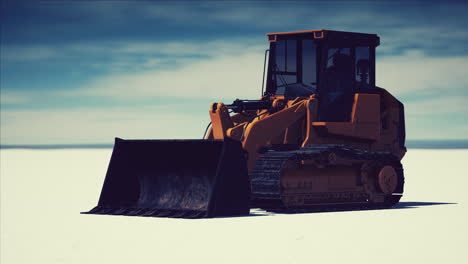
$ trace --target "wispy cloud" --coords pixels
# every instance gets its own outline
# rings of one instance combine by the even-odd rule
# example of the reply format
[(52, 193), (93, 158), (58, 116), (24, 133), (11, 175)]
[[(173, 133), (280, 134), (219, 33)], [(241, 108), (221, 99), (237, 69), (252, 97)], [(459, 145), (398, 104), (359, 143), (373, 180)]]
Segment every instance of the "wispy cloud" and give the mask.
[(440, 57), (428, 56), (417, 49), (398, 56), (386, 56), (377, 60), (377, 84), (392, 90), (396, 94), (404, 95), (413, 92), (419, 92), (432, 89), (437, 89), (439, 96), (443, 96), (447, 94), (459, 94), (466, 90), (468, 86), (468, 79), (466, 78), (466, 70), (468, 67), (468, 56), (462, 56)]
[(168, 20), (174, 23), (208, 26), (216, 24), (235, 25), (249, 26), (254, 28), (296, 26), (308, 20), (312, 17), (315, 19), (321, 18), (325, 15), (324, 10), (317, 6), (317, 3), (313, 5), (309, 3), (299, 2), (290, 3), (289, 2), (270, 2), (266, 5), (258, 2), (246, 2), (240, 5), (236, 2), (222, 2), (220, 3), (206, 2), (195, 5), (189, 5), (178, 3), (172, 4), (152, 5), (148, 5), (136, 11), (146, 17)]
[(25, 104), (30, 102), (33, 96), (29, 93), (20, 92), (8, 91), (4, 91), (0, 88), (0, 105), (19, 104)]
[(245, 47), (241, 49), (231, 49), (229, 53), (237, 53), (237, 55), (226, 55), (221, 51), (214, 50), (217, 56), (211, 58), (201, 59), (188, 63), (182, 67), (170, 70), (153, 70), (131, 74), (122, 74), (105, 76), (78, 90), (67, 92), (71, 94), (93, 96), (120, 97), (172, 97), (195, 98), (230, 98), (234, 99), (238, 97), (249, 98), (255, 98), (260, 96), (263, 61), (263, 55), (262, 48), (256, 47)]
[(53, 47), (47, 46), (8, 46), (2, 45), (2, 48), (0, 50), (0, 54), (4, 63), (8, 63), (10, 61), (17, 61), (22, 62), (43, 60), (59, 56), (59, 53)]
[(209, 119), (207, 114), (203, 115), (187, 111), (182, 114), (173, 112), (165, 107), (156, 106), (144, 107), (134, 107), (85, 108), (59, 111), (51, 110), (36, 110), (32, 111), (6, 110), (1, 111), (1, 123), (0, 144), (52, 144), (75, 143), (111, 143), (114, 137), (119, 137), (132, 139), (177, 138), (201, 138)]
[[(203, 97), (210, 98), (217, 97), (221, 94), (228, 97), (236, 96), (258, 96), (258, 87), (261, 82), (263, 61), (263, 54), (261, 46), (246, 48), (231, 48), (229, 53), (237, 55), (226, 55), (214, 48), (210, 51), (217, 56), (186, 62), (185, 66), (169, 70), (159, 69), (127, 74), (109, 75), (101, 78), (73, 93), (97, 96), (126, 97), (150, 96)], [(468, 56), (450, 57), (439, 57), (429, 56), (417, 50), (413, 50), (399, 56), (386, 56), (377, 60), (377, 84), (392, 91), (392, 93), (403, 96), (413, 93), (424, 91), (424, 92), (436, 90), (439, 96), (462, 94), (468, 86), (468, 81), (465, 77), (468, 66)]]
[[(462, 3), (424, 3), (411, 2), (403, 4), (390, 1), (349, 3), (339, 2), (324, 3), (320, 2), (296, 2), (291, 3), (287, 2), (251, 3), (245, 3), (241, 5), (234, 3), (187, 5), (174, 4), (158, 5), (149, 5), (137, 11), (146, 16), (153, 18), (163, 19), (172, 23), (188, 24), (208, 27), (215, 24), (224, 25), (248, 26), (252, 29), (271, 31), (289, 31), (319, 28), (357, 32), (378, 33), (382, 38), (385, 44), (383, 51), (388, 52), (396, 52), (409, 47), (423, 49), (440, 48), (444, 47), (446, 52), (453, 50), (453, 52), (467, 52), (459, 42), (468, 40), (468, 35), (466, 31), (467, 21), (462, 22), (467, 5)], [(235, 31), (226, 30), (231, 34), (239, 34)], [(453, 45), (446, 46), (447, 42)]]
[[(258, 98), (262, 78), (263, 52), (267, 45), (254, 45), (236, 44), (220, 41), (203, 44), (197, 43), (181, 43), (161, 44), (135, 43), (119, 44), (109, 52), (120, 58), (106, 63), (95, 62), (92, 66), (97, 67), (119, 69), (90, 81), (79, 89), (53, 92), (57, 95), (78, 95), (85, 96), (127, 98), (167, 97), (202, 98)], [(388, 89), (393, 93), (399, 96), (407, 96), (413, 94), (413, 100), (420, 92), (420, 100), (426, 99), (423, 95), (434, 93), (441, 97), (466, 95), (468, 84), (465, 71), (468, 67), (468, 56), (448, 57), (439, 57), (430, 56), (418, 50), (411, 50), (401, 55), (379, 57), (377, 61), (377, 84)], [(68, 50), (79, 50), (86, 53), (91, 51), (97, 54), (106, 52), (103, 46), (72, 46), (56, 51), (66, 56)], [(192, 59), (186, 56), (176, 57), (180, 53), (195, 55), (203, 54), (207, 56)], [(165, 64), (178, 61), (178, 67), (159, 67)], [(131, 54), (147, 55), (140, 59), (132, 58)], [(154, 55), (150, 52), (158, 52), (166, 56)], [(122, 54), (129, 54), (130, 60)], [(129, 71), (131, 68), (140, 70)]]
[(90, 57), (98, 55), (102, 56), (111, 56), (144, 55), (148, 56), (155, 55), (162, 55), (175, 57), (194, 56), (210, 56), (224, 54), (235, 54), (241, 49), (245, 48), (252, 45), (258, 45), (258, 42), (243, 38), (229, 41), (224, 38), (210, 41), (161, 41), (157, 42), (151, 41), (94, 41), (83, 43), (53, 44), (11, 45), (2, 45), (2, 60), (7, 61), (23, 61), (34, 60), (57, 59), (63, 59), (82, 56)]
[[(441, 95), (431, 99), (427, 99), (416, 101), (412, 101), (406, 102), (405, 106), (405, 110), (407, 115), (416, 117), (427, 116), (434, 118), (438, 116), (446, 116), (451, 114), (456, 115), (464, 115), (468, 117), (468, 104), (466, 103), (468, 100), (468, 96), (447, 96)], [(465, 123), (468, 124), (468, 118)]]

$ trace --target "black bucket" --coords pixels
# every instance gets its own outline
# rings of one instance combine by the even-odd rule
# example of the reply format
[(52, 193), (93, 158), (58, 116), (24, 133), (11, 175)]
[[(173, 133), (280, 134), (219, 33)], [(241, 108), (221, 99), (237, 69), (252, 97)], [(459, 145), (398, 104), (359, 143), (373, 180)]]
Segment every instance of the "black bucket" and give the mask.
[(246, 165), (246, 156), (240, 142), (228, 139), (224, 140), (124, 140), (116, 138), (113, 152), (97, 207), (86, 213), (97, 214), (150, 216), (191, 218), (244, 215), (249, 214), (249, 199), (250, 191), (248, 175)]

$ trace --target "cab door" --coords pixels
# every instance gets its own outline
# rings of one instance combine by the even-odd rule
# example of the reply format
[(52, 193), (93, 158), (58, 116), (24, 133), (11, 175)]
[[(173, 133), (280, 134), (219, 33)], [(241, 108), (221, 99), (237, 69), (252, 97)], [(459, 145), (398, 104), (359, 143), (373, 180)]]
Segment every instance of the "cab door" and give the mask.
[(354, 49), (337, 47), (327, 48), (325, 59), (323, 63), (324, 69), (322, 84), (318, 92), (319, 100), (319, 117), (320, 121), (329, 122), (345, 122), (350, 121), (351, 111), (353, 101), (353, 97), (355, 92), (354, 87), (355, 80), (354, 75)]

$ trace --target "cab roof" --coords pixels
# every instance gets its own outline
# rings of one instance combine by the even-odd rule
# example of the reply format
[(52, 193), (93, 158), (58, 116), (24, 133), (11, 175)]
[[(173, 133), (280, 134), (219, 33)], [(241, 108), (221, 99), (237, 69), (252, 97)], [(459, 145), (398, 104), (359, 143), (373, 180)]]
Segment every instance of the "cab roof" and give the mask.
[(288, 32), (267, 33), (267, 40), (270, 42), (275, 42), (282, 39), (301, 39), (303, 38), (320, 40), (334, 42), (364, 42), (368, 43), (373, 46), (378, 46), (380, 43), (380, 38), (375, 34), (360, 33), (352, 32), (338, 31), (323, 29), (317, 29), (313, 30), (296, 31)]

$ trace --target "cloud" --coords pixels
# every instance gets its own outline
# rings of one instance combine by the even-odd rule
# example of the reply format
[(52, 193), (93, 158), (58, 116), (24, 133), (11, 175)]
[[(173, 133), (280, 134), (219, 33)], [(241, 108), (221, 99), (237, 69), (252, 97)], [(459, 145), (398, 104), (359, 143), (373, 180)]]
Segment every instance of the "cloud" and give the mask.
[[(213, 45), (212, 54), (216, 54), (211, 57), (190, 61), (181, 67), (169, 70), (159, 69), (127, 74), (110, 75), (97, 79), (82, 89), (71, 92), (77, 94), (90, 96), (133, 97), (189, 97), (206, 98), (233, 98), (237, 97), (254, 98), (258, 97), (262, 77), (263, 55), (262, 46), (232, 48), (228, 54), (218, 50)], [(448, 57), (438, 57), (428, 56), (419, 50), (413, 50), (397, 56), (385, 56), (377, 59), (377, 84), (400, 96), (405, 96), (411, 93), (433, 91), (441, 96), (466, 94), (468, 81), (465, 77), (468, 66), (468, 56)]]
[[(204, 3), (197, 5), (168, 4), (162, 5), (148, 5), (135, 11), (143, 16), (158, 19), (162, 19), (170, 23), (188, 24), (199, 27), (209, 27), (213, 25), (234, 25), (238, 27), (248, 27), (252, 30), (265, 30), (269, 32), (302, 30), (322, 28), (355, 32), (377, 33), (381, 36), (384, 44), (383, 51), (394, 52), (408, 47), (427, 48), (444, 48), (448, 50), (466, 51), (463, 44), (468, 38), (466, 30), (467, 22), (463, 19), (467, 5), (462, 3), (443, 3), (409, 4), (403, 5), (391, 1), (385, 2), (369, 2), (349, 3), (335, 2), (327, 3), (313, 2), (284, 2), (278, 1), (265, 3), (228, 3), (224, 2), (220, 4)], [(238, 32), (230, 30), (229, 34), (238, 34)]]
[[(224, 39), (205, 43), (187, 42), (150, 43), (146, 42), (118, 42), (109, 47), (102, 43), (70, 44), (50, 52), (43, 52), (52, 56), (70, 56), (75, 52), (76, 56), (89, 57), (100, 54), (107, 54), (115, 60), (108, 62), (94, 61), (90, 67), (108, 69), (107, 73), (89, 80), (87, 84), (78, 89), (54, 92), (54, 96), (76, 96), (121, 98), (152, 98), (150, 97), (227, 99), (244, 98), (259, 98), (262, 77), (263, 51), (268, 45), (249, 42), (232, 43)], [(468, 67), (468, 56), (429, 56), (420, 50), (410, 50), (400, 55), (377, 57), (377, 85), (387, 89), (392, 93), (404, 97), (414, 97), (419, 93), (419, 101), (425, 99), (422, 95), (436, 94), (440, 97), (466, 95), (468, 84), (465, 71)], [(2, 103), (23, 103), (27, 101), (28, 93), (6, 93), (7, 89), (2, 89)], [(34, 49), (45, 50), (40, 47), (30, 47)]]
[(32, 97), (33, 96), (29, 93), (18, 92), (10, 91), (3, 91), (7, 89), (0, 89), (0, 105), (19, 104), (25, 104), (31, 101)]
[[(80, 3), (71, 5), (52, 4), (31, 9), (35, 15), (23, 23), (6, 23), (5, 30), (15, 29), (3, 39), (1, 51), (2, 67), (27, 76), (27, 65), (44, 69), (45, 82), (36, 84), (44, 86), (40, 96), (62, 102), (75, 102), (75, 104), (61, 104), (56, 110), (42, 103), (44, 110), (18, 111), (9, 107), (36, 109), (38, 100), (34, 92), (14, 93), (10, 82), (1, 92), (2, 116), (2, 143), (29, 143), (23, 141), (64, 143), (81, 142), (106, 142), (114, 136), (138, 138), (191, 137), (203, 131), (208, 118), (205, 114), (191, 114), (191, 109), (181, 104), (177, 104), (178, 100), (203, 99), (228, 102), (234, 98), (259, 99), (262, 78), (263, 52), (268, 45), (263, 34), (269, 32), (324, 28), (380, 34), (382, 43), (378, 50), (377, 73), (377, 84), (398, 97), (406, 106), (410, 134), (430, 136), (436, 133), (443, 134), (463, 123), (446, 124), (447, 131), (435, 129), (441, 120), (448, 120), (447, 116), (460, 119), (466, 115), (468, 57), (464, 43), (468, 40), (464, 7), (430, 3), (401, 5), (397, 3), (374, 4), (370, 2), (355, 4), (334, 3), (330, 4), (298, 2), (291, 3), (205, 3), (187, 4), (163, 2), (131, 4), (124, 2), (111, 4)], [(67, 91), (48, 90), (46, 85), (55, 84), (53, 76), (70, 70), (84, 73), (78, 78), (64, 81)], [(145, 101), (132, 107), (84, 109), (70, 109), (87, 98), (98, 104), (114, 105)], [(168, 108), (146, 106), (153, 98), (155, 106), (163, 100)], [(8, 36), (15, 36), (33, 41), (16, 42)], [(56, 63), (48, 73), (46, 67), (50, 62)], [(33, 26), (30, 21), (43, 21)]]
[(133, 107), (87, 108), (68, 110), (37, 110), (31, 111), (9, 110), (1, 111), (1, 144), (55, 144), (78, 143), (111, 143), (115, 136), (130, 139), (160, 139), (183, 138), (201, 138), (209, 119), (208, 114), (193, 113), (189, 110), (182, 113), (175, 113), (170, 109), (177, 106), (172, 105), (170, 108), (158, 106), (146, 107), (137, 106)]
[(261, 48), (255, 46), (239, 49), (231, 50), (230, 55), (226, 55), (221, 51), (213, 51), (218, 55), (212, 58), (202, 59), (193, 61), (182, 67), (169, 70), (152, 70), (138, 73), (111, 75), (98, 79), (81, 89), (65, 93), (86, 96), (95, 96), (125, 98), (144, 97), (171, 97), (194, 98), (257, 98), (261, 96), (261, 87), (263, 60), (264, 55)]
[[(170, 70), (154, 70), (129, 74), (110, 74), (96, 80), (77, 91), (55, 92), (46, 96), (72, 99), (76, 96), (112, 98), (125, 101), (154, 98), (168, 103), (136, 104), (132, 107), (125, 107), (30, 110), (1, 110), (1, 144), (50, 144), (73, 143), (111, 143), (114, 137), (150, 139), (167, 138), (200, 138), (209, 119), (205, 111), (194, 111), (188, 106), (178, 102), (178, 98), (186, 100), (211, 98), (215, 101), (228, 101), (236, 98), (253, 99), (259, 98), (263, 60), (263, 52), (258, 52), (258, 47), (232, 51), (238, 55), (221, 55), (189, 62), (186, 66)], [(414, 139), (451, 138), (464, 138), (466, 134), (466, 121), (463, 117), (468, 114), (466, 80), (462, 78), (467, 59), (462, 57), (431, 57), (419, 52), (411, 52), (401, 56), (383, 57), (378, 63), (378, 83), (405, 103), (408, 138)], [(5, 98), (2, 91), (2, 100), (20, 103), (32, 99), (20, 94), (9, 94)], [(435, 96), (427, 97), (427, 90), (435, 92)], [(451, 124), (451, 120), (461, 120)], [(442, 127), (436, 126), (442, 122)]]
[[(43, 16), (55, 16), (58, 21), (71, 17), (84, 24), (81, 29), (67, 19), (62, 25), (45, 20), (43, 24), (23, 30), (40, 31), (51, 26), (64, 28), (54, 30), (67, 34), (71, 32), (71, 28), (78, 31), (75, 35), (104, 31), (113, 36), (112, 42), (92, 35), (82, 39), (74, 40), (69, 36), (47, 45), (26, 45), (22, 43), (2, 46), (2, 59), (8, 61), (22, 61), (55, 58), (79, 57), (84, 54), (94, 54), (100, 57), (104, 56), (123, 57), (128, 55), (149, 54), (163, 54), (175, 56), (194, 55), (211, 55), (210, 50), (219, 50), (221, 45), (227, 47), (222, 51), (229, 52), (231, 47), (236, 48), (235, 42), (251, 43), (263, 39), (263, 34), (268, 32), (302, 30), (314, 28), (323, 28), (359, 32), (378, 33), (383, 41), (378, 51), (388, 53), (400, 53), (409, 48), (428, 50), (439, 49), (440, 53), (466, 53), (465, 43), (468, 39), (465, 20), (461, 19), (465, 5), (447, 4), (416, 6), (408, 5), (403, 9), (400, 5), (389, 2), (385, 3), (361, 3), (357, 4), (296, 2), (292, 4), (286, 2), (258, 3), (219, 3), (205, 2), (195, 4), (179, 3), (116, 3), (110, 4), (81, 2), (65, 5), (50, 4), (46, 8), (39, 6), (31, 9), (38, 11)], [(181, 25), (192, 33), (187, 36), (191, 41), (197, 38), (199, 42), (194, 45), (180, 42), (182, 32), (175, 34), (172, 30), (178, 30)], [(122, 28), (124, 22), (126, 27), (130, 25), (139, 33), (131, 36), (135, 41), (127, 42), (129, 35), (111, 31)], [(152, 44), (147, 37), (149, 24), (154, 25), (156, 32), (149, 31), (159, 37)], [(251, 35), (255, 33), (260, 35), (255, 40), (247, 38), (245, 34)], [(216, 41), (221, 38), (235, 41)], [(14, 28), (9, 24), (4, 29)], [(223, 32), (218, 29), (227, 26)], [(52, 32), (48, 32), (41, 35), (50, 35)], [(117, 39), (112, 35), (121, 35)]]
[[(245, 3), (241, 4), (225, 2), (221, 3), (203, 2), (196, 5), (189, 5), (177, 3), (173, 4), (154, 5), (150, 4), (139, 8), (135, 11), (146, 17), (166, 20), (175, 23), (197, 25), (229, 24), (242, 25), (248, 25), (252, 27), (277, 26), (292, 25), (297, 24), (299, 18), (304, 18), (307, 14), (311, 15), (310, 5), (305, 9), (283, 3), (269, 3), (269, 5), (265, 5), (257, 3)], [(304, 8), (308, 5), (300, 5)], [(277, 14), (281, 11), (281, 15)]]
[(6, 62), (11, 61), (35, 61), (47, 59), (58, 56), (59, 54), (53, 47), (47, 46), (14, 46), (2, 45), (0, 52), (2, 59), (2, 61)]
[(438, 57), (428, 56), (417, 50), (413, 50), (397, 56), (387, 56), (377, 59), (376, 79), (378, 85), (388, 89), (394, 94), (403, 95), (410, 93), (422, 92), (425, 90), (436, 89), (439, 96), (456, 93), (465, 95), (468, 87), (468, 80), (466, 77), (466, 70), (468, 67), (468, 56)]
[[(468, 115), (468, 104), (465, 103), (468, 101), (468, 96), (460, 95), (462, 96), (444, 96), (442, 95), (432, 99), (415, 101), (410, 101), (405, 103), (405, 111), (407, 115), (417, 117), (425, 116), (426, 117), (444, 116), (445, 118), (448, 114), (461, 115)], [(468, 123), (468, 119), (466, 122)]]
[(251, 40), (243, 38), (236, 41), (216, 40), (211, 41), (195, 42), (168, 41), (164, 42), (134, 41), (93, 41), (86, 43), (51, 44), (47, 45), (35, 44), (30, 45), (26, 44), (20, 45), (2, 45), (2, 60), (7, 61), (32, 61), (50, 59), (66, 59), (72, 57), (113, 56), (158, 55), (181, 57), (186, 56), (210, 56), (220, 54), (232, 54), (245, 46), (253, 44)]
[(120, 75), (138, 72), (146, 72), (150, 70), (158, 70), (171, 69), (203, 59), (217, 57), (221, 55), (234, 56), (246, 50), (262, 52), (268, 44), (261, 45), (249, 39), (242, 38), (235, 41), (224, 40), (218, 40), (198, 42), (194, 41), (190, 42), (173, 41), (163, 42), (135, 41), (101, 41), (85, 43), (71, 43), (59, 45), (2, 45), (2, 67), (11, 72), (18, 68), (21, 70), (32, 65), (42, 68), (57, 68), (57, 70), (68, 70), (86, 75), (97, 71), (100, 76), (104, 73), (112, 73)]

